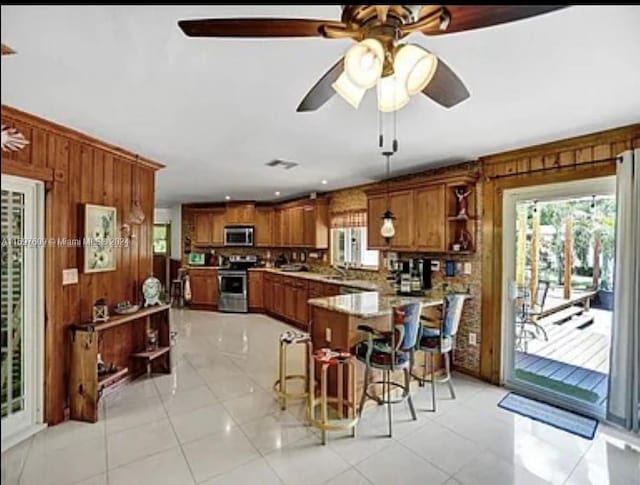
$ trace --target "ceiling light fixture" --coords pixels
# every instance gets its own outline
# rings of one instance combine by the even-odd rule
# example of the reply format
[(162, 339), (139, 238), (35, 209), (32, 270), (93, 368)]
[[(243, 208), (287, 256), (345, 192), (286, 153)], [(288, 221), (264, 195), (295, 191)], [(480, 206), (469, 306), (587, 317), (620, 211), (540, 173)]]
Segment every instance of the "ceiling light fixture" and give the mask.
[(375, 85), (382, 74), (385, 56), (385, 50), (382, 44), (379, 40), (372, 38), (368, 38), (349, 48), (345, 57), (344, 66), (345, 72), (353, 84), (361, 88), (366, 89), (376, 86)]
[(323, 179), (321, 182), (321, 184), (325, 185), (329, 182), (327, 180)]
[[(377, 86), (378, 108), (380, 112), (391, 112), (399, 110), (408, 104), (410, 97), (423, 91), (432, 80), (437, 70), (438, 60), (436, 56), (425, 49), (415, 44), (405, 44), (390, 48), (393, 52), (385, 52), (385, 48), (381, 42), (372, 38), (368, 38), (350, 48), (345, 56), (344, 71), (332, 85), (333, 89), (352, 106), (357, 109), (367, 89)], [(385, 58), (390, 64), (385, 68)]]
[(344, 71), (332, 85), (333, 89), (346, 101), (355, 109), (357, 109), (364, 96), (366, 89), (359, 86), (352, 82), (349, 76)]
[(275, 191), (274, 195), (276, 196), (280, 196), (281, 195), (280, 191)]
[(225, 200), (230, 200), (231, 198), (231, 196), (230, 195), (226, 195), (225, 198)]

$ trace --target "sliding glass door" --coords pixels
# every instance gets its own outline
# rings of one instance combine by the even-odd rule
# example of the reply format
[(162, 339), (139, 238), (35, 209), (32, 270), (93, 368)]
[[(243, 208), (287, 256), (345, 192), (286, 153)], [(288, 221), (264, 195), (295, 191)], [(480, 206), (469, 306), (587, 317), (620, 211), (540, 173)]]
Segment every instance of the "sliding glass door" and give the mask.
[(533, 397), (598, 417), (605, 417), (608, 398), (613, 309), (615, 252), (616, 186), (614, 176), (571, 183), (553, 184), (505, 191), (503, 213), (503, 286), (503, 376), (507, 385)]
[(2, 448), (9, 446), (11, 441), (28, 433), (41, 422), (43, 351), (42, 345), (43, 321), (42, 277), (43, 273), (42, 243), (42, 183), (3, 175), (1, 195), (1, 229), (2, 237), (1, 260), (1, 406)]

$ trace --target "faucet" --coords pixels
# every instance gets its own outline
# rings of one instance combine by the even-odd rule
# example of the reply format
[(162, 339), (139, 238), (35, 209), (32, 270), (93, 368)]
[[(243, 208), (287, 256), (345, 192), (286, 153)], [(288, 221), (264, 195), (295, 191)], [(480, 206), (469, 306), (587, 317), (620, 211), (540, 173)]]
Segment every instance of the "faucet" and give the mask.
[(347, 278), (348, 276), (348, 266), (346, 262), (344, 267), (337, 266), (339, 265), (334, 265), (333, 268), (336, 272), (338, 272), (341, 277), (343, 278)]

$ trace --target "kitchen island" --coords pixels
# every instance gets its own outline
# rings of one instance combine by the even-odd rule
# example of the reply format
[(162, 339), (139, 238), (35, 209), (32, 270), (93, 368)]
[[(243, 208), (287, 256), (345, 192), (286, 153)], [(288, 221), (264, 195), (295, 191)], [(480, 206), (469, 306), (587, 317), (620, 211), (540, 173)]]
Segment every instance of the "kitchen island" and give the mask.
[[(358, 343), (366, 338), (366, 334), (357, 329), (358, 325), (364, 324), (376, 329), (386, 331), (391, 330), (391, 318), (393, 307), (419, 301), (423, 304), (423, 314), (428, 315), (438, 312), (442, 305), (443, 300), (441, 295), (427, 295), (423, 297), (404, 297), (393, 295), (387, 295), (372, 291), (359, 293), (317, 298), (313, 298), (308, 301), (310, 312), (310, 332), (314, 350), (327, 347), (336, 350), (355, 352), (354, 348)], [(363, 384), (364, 366), (358, 363), (356, 374), (356, 400), (362, 391)], [(329, 372), (329, 379), (328, 390), (330, 395), (337, 396), (337, 380), (335, 369), (331, 368)], [(350, 382), (345, 378), (344, 387), (344, 392), (347, 396), (352, 388)], [(316, 379), (318, 376), (318, 369), (316, 369)]]

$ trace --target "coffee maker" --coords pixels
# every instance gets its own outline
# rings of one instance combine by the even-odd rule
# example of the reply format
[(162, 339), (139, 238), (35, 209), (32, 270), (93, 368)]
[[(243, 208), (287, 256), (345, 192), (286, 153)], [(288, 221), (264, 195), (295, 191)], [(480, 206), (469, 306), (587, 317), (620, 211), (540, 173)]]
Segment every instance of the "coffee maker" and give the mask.
[(395, 272), (395, 290), (397, 295), (416, 296), (422, 296), (425, 290), (431, 289), (432, 285), (431, 278), (431, 259), (417, 258), (416, 259), (398, 260)]

